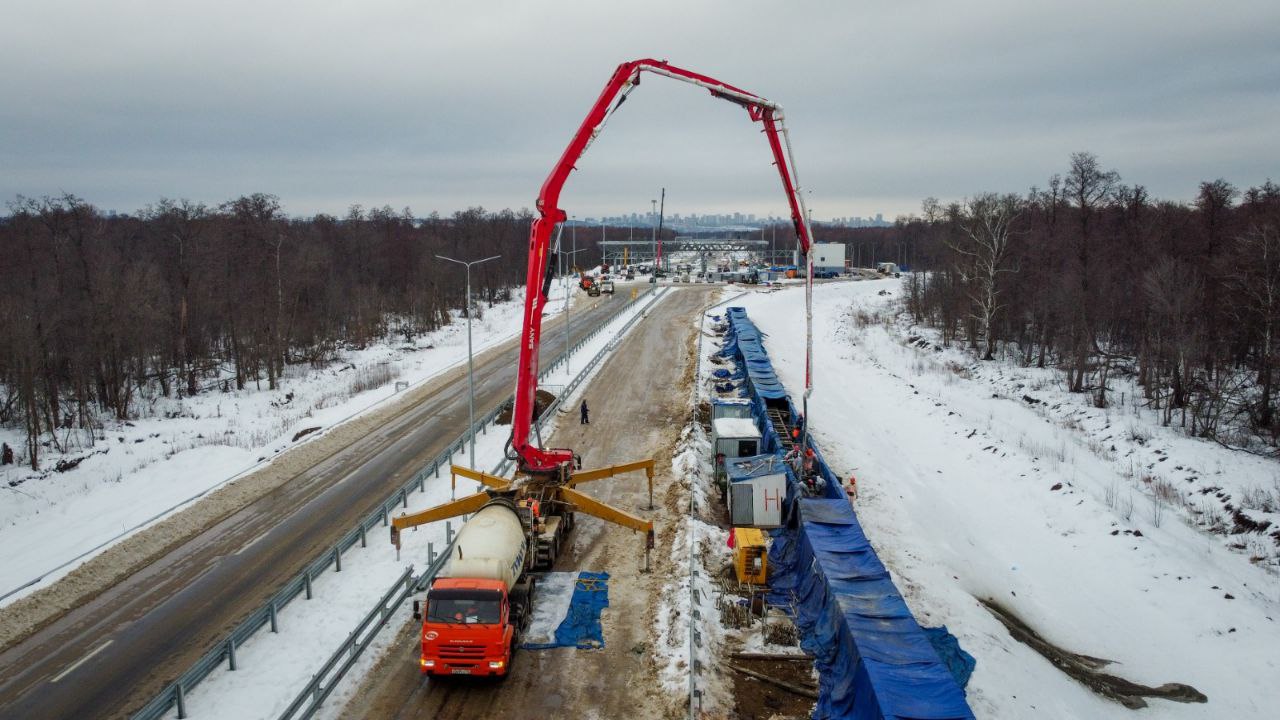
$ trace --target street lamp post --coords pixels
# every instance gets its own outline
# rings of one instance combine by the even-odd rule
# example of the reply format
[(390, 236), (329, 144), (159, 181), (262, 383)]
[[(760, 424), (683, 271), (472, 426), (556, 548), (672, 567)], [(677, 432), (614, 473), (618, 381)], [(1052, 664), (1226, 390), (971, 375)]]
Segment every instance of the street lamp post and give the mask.
[(473, 311), (471, 297), (470, 269), (472, 265), (483, 263), (500, 258), (500, 254), (482, 259), (467, 262), (436, 254), (437, 258), (463, 265), (466, 270), (466, 306), (467, 328), (468, 378), (470, 430), (470, 451), (469, 460), (471, 468), (476, 468), (475, 451), (475, 405), (471, 320)]

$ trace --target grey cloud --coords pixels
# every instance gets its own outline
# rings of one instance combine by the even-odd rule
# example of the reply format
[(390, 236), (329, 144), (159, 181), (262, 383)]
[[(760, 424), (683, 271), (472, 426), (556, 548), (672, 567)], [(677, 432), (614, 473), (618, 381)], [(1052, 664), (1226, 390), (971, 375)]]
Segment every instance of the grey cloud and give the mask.
[[(351, 202), (447, 212), (467, 206), (530, 208), (543, 179), (617, 62), (635, 57), (663, 57), (784, 103), (804, 181), (818, 216), (912, 212), (926, 194), (950, 199), (986, 189), (1023, 190), (1064, 169), (1069, 152), (1086, 148), (1159, 197), (1188, 199), (1198, 181), (1222, 176), (1244, 186), (1275, 175), (1280, 146), (1273, 129), (1280, 112), (1280, 46), (1273, 41), (1280, 5), (1252, 0), (1218, 8), (1196, 3), (859, 2), (656, 2), (637, 7), (603, 3), (430, 3), (383, 0), (354, 4), (224, 2), (219, 4), (50, 2), (9, 6), (0, 33), (0, 168), (0, 198), (71, 191), (103, 207), (130, 211), (166, 195), (215, 202), (256, 190), (276, 193), (291, 213), (340, 212)], [(780, 214), (785, 207), (764, 144), (741, 110), (664, 79), (647, 78), (579, 166), (561, 201), (576, 216), (643, 210), (659, 185), (670, 187), (672, 209), (727, 209)]]

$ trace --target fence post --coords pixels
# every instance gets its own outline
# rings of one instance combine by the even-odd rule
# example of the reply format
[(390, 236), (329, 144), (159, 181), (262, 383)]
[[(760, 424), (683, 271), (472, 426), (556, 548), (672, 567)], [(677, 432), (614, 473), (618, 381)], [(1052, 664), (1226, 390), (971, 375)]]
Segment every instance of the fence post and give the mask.
[(313, 598), (312, 584), (312, 580), (310, 568), (308, 568), (304, 573), (304, 580), (306, 599), (309, 600)]
[(388, 512), (384, 504), (382, 511), (382, 525), (385, 527), (389, 525)]
[(428, 553), (429, 563), (434, 563), (436, 556), (433, 542), (428, 542)]
[(453, 533), (451, 521), (446, 521), (446, 544), (452, 543)]
[(432, 469), (433, 471), (434, 477), (439, 478), (439, 464), (434, 462), (433, 463)]
[(363, 548), (367, 547), (366, 530), (362, 522), (360, 526), (360, 535), (361, 547)]
[(335, 566), (335, 572), (341, 572), (341, 554), (339, 549), (336, 545), (333, 551)]
[(271, 631), (273, 633), (278, 633), (278, 628), (277, 607), (274, 598), (269, 605), (269, 611)]
[(185, 720), (187, 717), (185, 702), (185, 693), (180, 679), (176, 684), (176, 690), (175, 692), (178, 717), (181, 720)]
[(401, 494), (402, 503), (403, 507), (407, 509), (408, 504), (407, 493), (402, 489), (400, 494)]
[(237, 667), (235, 651), (235, 642), (234, 638), (228, 638), (227, 642), (229, 665), (230, 671), (236, 671)]

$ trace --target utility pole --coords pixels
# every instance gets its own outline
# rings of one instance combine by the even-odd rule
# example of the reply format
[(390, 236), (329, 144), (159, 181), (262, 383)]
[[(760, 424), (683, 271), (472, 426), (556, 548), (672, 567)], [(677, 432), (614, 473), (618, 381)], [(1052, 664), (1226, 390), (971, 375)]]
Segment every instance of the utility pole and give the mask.
[(660, 235), (663, 221), (665, 205), (665, 188), (661, 189), (660, 201), (658, 217), (658, 224), (655, 231), (656, 243), (656, 264), (660, 264), (661, 258), (661, 239)]
[(652, 269), (654, 273), (653, 278), (656, 283), (657, 243), (657, 199), (650, 200), (652, 205), (651, 218), (651, 222), (653, 230), (652, 235), (652, 245), (653, 265)]
[(472, 316), (473, 312), (471, 296), (470, 270), (472, 265), (479, 264), (502, 257), (498, 255), (468, 262), (436, 254), (437, 258), (463, 265), (466, 271), (466, 303), (467, 333), (468, 375), (469, 407), (470, 424), (469, 460), (471, 468), (476, 468), (475, 451), (475, 411), (474, 372), (472, 342)]

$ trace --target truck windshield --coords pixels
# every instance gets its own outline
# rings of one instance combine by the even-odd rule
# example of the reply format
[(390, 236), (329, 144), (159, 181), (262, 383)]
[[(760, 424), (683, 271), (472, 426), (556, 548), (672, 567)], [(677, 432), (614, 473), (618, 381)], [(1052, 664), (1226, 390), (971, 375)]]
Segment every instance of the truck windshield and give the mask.
[(501, 597), (499, 593), (490, 591), (464, 590), (433, 590), (428, 597), (427, 621), (441, 623), (474, 624), (495, 624), (500, 622), (500, 609)]

